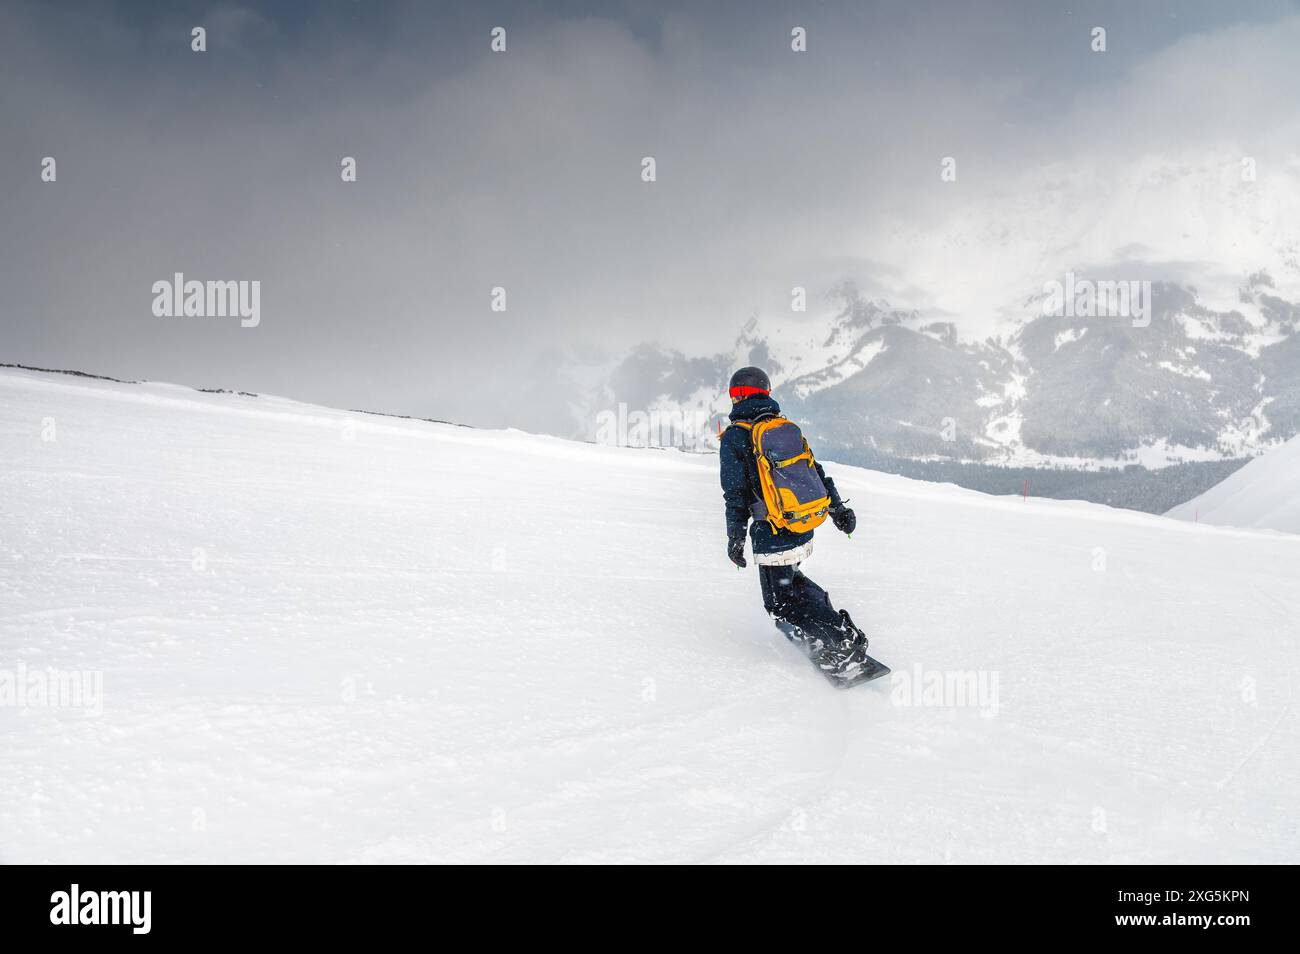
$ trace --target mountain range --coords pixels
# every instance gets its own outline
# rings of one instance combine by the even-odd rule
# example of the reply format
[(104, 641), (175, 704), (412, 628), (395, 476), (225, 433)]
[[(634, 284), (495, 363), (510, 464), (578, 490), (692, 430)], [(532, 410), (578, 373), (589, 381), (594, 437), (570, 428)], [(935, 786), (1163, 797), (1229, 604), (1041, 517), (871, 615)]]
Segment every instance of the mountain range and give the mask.
[[(1300, 208), (1300, 168), (1288, 165), (1266, 182), (1244, 182), (1228, 156), (1193, 161), (1146, 159), (1109, 178), (1093, 169), (1042, 169), (1015, 194), (974, 199), (927, 234), (910, 222), (881, 227), (897, 256), (913, 263), (908, 269), (862, 269), (863, 278), (833, 282), (807, 313), (766, 311), (742, 324), (731, 346), (702, 355), (647, 340), (611, 364), (575, 405), (583, 436), (607, 441), (593, 426), (603, 410), (624, 406), (682, 426), (656, 430), (657, 442), (708, 450), (728, 405), (724, 387), (731, 370), (750, 363), (766, 368), (785, 411), (801, 420), (820, 451), (845, 461), (987, 489), (1020, 486), (1004, 477), (1051, 474), (1060, 492), (1161, 512), (1211, 486), (1249, 458), (1300, 433), (1300, 245), (1289, 213)], [(1148, 501), (1099, 495), (1061, 473), (1106, 478), (1125, 472), (1179, 485)]]
[[(1149, 324), (1140, 328), (1125, 317), (1042, 315), (1025, 322), (1012, 336), (965, 341), (951, 322), (926, 322), (916, 313), (864, 298), (850, 285), (837, 290), (840, 306), (826, 322), (768, 327), (751, 318), (728, 352), (694, 357), (649, 342), (636, 348), (612, 370), (595, 391), (593, 406), (625, 405), (690, 421), (725, 412), (728, 403), (722, 387), (733, 368), (750, 363), (766, 368), (786, 411), (808, 421), (810, 435), (835, 448), (864, 449), (899, 458), (1085, 470), (1139, 464), (1151, 469), (1191, 461), (1224, 460), (1250, 456), (1300, 431), (1300, 305), (1274, 295), (1268, 275), (1260, 272), (1242, 286), (1239, 307), (1227, 312), (1202, 305), (1194, 288), (1163, 282), (1152, 285)], [(680, 435), (683, 446), (706, 444), (710, 433)]]

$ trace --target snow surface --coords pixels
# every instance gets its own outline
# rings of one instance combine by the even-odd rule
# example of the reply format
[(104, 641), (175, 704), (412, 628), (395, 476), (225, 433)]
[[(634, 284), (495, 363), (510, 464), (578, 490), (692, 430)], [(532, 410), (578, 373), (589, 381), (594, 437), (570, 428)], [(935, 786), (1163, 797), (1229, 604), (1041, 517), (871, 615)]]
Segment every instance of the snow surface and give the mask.
[(1251, 461), (1202, 495), (1169, 511), (1167, 516), (1209, 524), (1248, 528), (1270, 529), (1300, 535), (1300, 437), (1295, 437)]
[(835, 465), (829, 468), (860, 517), (854, 538), (822, 532), (807, 570), (873, 634), (873, 651), (900, 674), (973, 672), (996, 681), (996, 705), (905, 705), (906, 680), (835, 691), (781, 639), (761, 610), (755, 573), (726, 563), (714, 456), (624, 449), (334, 411), (274, 398), (203, 394), (175, 386), (118, 384), (0, 370), (0, 668), (103, 673), (103, 713), (72, 707), (0, 706), (0, 860), (11, 862), (839, 861), (855, 862), (1300, 862), (1297, 819), (1300, 748), (1296, 712), (1300, 537), (1191, 524), (1080, 503), (1002, 498)]

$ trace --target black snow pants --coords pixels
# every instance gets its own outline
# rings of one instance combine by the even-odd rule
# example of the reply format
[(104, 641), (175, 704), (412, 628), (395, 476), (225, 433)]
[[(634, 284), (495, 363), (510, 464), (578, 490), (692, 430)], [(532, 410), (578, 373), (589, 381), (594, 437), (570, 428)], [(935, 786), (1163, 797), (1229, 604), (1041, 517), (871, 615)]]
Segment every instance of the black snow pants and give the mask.
[(839, 614), (831, 605), (828, 593), (800, 571), (797, 565), (773, 566), (758, 565), (758, 570), (765, 610), (780, 622), (790, 623), (808, 636), (815, 637), (830, 645), (838, 644), (845, 635), (843, 622)]

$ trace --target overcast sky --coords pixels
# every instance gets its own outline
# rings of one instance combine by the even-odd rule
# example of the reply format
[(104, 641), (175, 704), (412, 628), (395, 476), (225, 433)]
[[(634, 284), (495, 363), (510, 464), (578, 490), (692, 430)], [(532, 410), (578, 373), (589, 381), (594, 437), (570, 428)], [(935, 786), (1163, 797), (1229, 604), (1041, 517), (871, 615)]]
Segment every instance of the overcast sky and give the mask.
[[(748, 316), (786, 309), (792, 284), (817, 288), (897, 267), (879, 223), (904, 221), (918, 229), (961, 213), (954, 200), (1016, 192), (1030, 168), (1245, 141), (1258, 152), (1296, 150), (1300, 9), (1282, 0), (1247, 2), (665, 3), (4, 3), (0, 24), (0, 361), (275, 393), (335, 405), (530, 427), (553, 410), (536, 391), (560, 349), (619, 350), (649, 338), (692, 352), (724, 347)], [(151, 286), (180, 270), (187, 278), (261, 281), (261, 325), (154, 317)], [(939, 189), (938, 162), (957, 155), (965, 194)], [(807, 27), (808, 53), (790, 51), (791, 27)], [(1089, 50), (1091, 27), (1107, 28), (1106, 54)], [(508, 311), (489, 310), (491, 287), (507, 288)], [(357, 158), (358, 182), (340, 181), (342, 157)], [(641, 182), (641, 157), (656, 158), (658, 182)], [(490, 30), (507, 29), (507, 52), (490, 52)], [(192, 27), (207, 28), (207, 53), (191, 51)], [(41, 182), (41, 159), (56, 157), (57, 182)]]

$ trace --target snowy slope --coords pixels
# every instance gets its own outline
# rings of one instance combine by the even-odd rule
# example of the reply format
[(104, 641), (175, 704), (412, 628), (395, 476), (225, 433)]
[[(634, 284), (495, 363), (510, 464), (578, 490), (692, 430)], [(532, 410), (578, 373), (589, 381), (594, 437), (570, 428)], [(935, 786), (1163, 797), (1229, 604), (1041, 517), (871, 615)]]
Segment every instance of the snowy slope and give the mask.
[(667, 451), (619, 449), (341, 412), (278, 400), (0, 370), (0, 671), (102, 672), (103, 709), (0, 706), (0, 860), (11, 862), (767, 861), (972, 862), (1300, 861), (1295, 810), (1300, 761), (1296, 706), (1300, 538), (1187, 524), (1088, 505), (1000, 498), (838, 466), (831, 470), (860, 515), (854, 539), (826, 532), (808, 569), (874, 636), (873, 651), (901, 673), (973, 671), (997, 679), (996, 707), (905, 704), (905, 681), (836, 692), (781, 640), (761, 611), (753, 569), (738, 574), (724, 559), (716, 459)]
[(1253, 460), (1205, 493), (1170, 511), (1167, 515), (1175, 518), (1225, 526), (1269, 529), (1300, 534), (1300, 436)]

